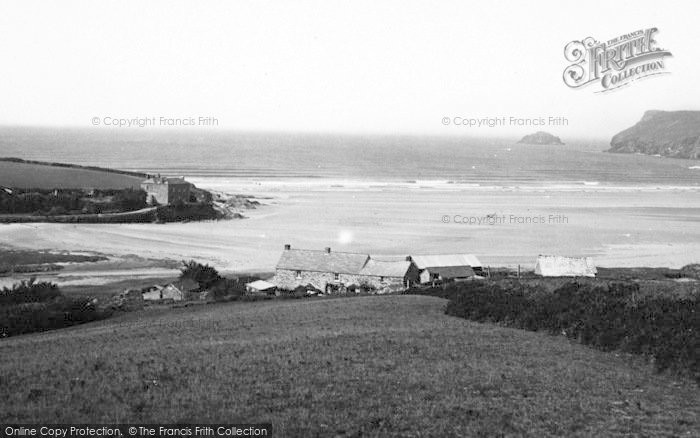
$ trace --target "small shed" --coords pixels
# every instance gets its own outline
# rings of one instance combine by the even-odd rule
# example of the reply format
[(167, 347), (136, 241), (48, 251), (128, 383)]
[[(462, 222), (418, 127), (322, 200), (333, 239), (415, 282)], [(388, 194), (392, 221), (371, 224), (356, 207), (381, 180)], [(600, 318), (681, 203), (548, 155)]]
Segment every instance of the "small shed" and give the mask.
[(246, 284), (246, 292), (253, 294), (274, 294), (277, 288), (277, 285), (263, 280), (257, 280)]
[(374, 287), (378, 290), (382, 290), (390, 286), (397, 288), (397, 290), (404, 290), (419, 281), (419, 273), (418, 269), (412, 261), (405, 258), (402, 260), (377, 260), (370, 258), (365, 265), (360, 271), (358, 280), (362, 283), (367, 283)]
[(420, 277), (421, 283), (428, 283), (438, 281), (444, 282), (455, 281), (463, 281), (475, 277), (475, 271), (469, 266), (439, 266), (437, 267), (430, 267), (423, 270)]
[(162, 294), (163, 286), (158, 285), (154, 285), (146, 290), (143, 294), (143, 299), (147, 301), (156, 301), (162, 299)]
[(570, 257), (547, 255), (539, 255), (535, 267), (535, 274), (545, 277), (595, 277), (597, 273), (597, 269), (590, 257)]
[(143, 299), (151, 301), (166, 300), (181, 301), (191, 299), (193, 293), (199, 289), (199, 285), (196, 281), (186, 278), (164, 286), (155, 286), (143, 293)]

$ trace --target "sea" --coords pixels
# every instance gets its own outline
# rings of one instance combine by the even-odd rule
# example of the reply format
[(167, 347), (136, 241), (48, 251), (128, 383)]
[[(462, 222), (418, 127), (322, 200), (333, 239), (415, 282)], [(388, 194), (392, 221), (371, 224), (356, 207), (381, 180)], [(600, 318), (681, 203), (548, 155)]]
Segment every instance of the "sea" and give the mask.
[(287, 180), (300, 179), (413, 182), (418, 183), (436, 182), (471, 185), (548, 185), (700, 187), (700, 167), (697, 161), (633, 154), (617, 154), (604, 152), (610, 146), (606, 140), (562, 139), (567, 143), (561, 147), (518, 144), (518, 138), (483, 138), (455, 136), (355, 135), (209, 130), (96, 128), (0, 127), (0, 157), (16, 157), (33, 160), (61, 162), (197, 178), (209, 177)]

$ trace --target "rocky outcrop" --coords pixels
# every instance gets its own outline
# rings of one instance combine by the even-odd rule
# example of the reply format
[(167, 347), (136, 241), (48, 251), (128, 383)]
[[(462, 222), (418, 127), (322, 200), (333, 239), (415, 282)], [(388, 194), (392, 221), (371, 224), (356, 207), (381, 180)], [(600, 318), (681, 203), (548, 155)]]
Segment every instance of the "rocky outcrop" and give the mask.
[(700, 159), (700, 111), (664, 111), (652, 110), (644, 113), (642, 119), (635, 125), (615, 135), (611, 141), (611, 147), (607, 152), (622, 153), (638, 153), (676, 158)]
[(214, 195), (213, 207), (215, 208), (222, 218), (229, 219), (240, 219), (245, 218), (243, 212), (251, 209), (255, 209), (262, 204), (251, 196), (243, 195), (232, 195), (221, 192), (215, 192)]
[(535, 132), (537, 133), (524, 136), (518, 143), (522, 144), (545, 145), (564, 145), (560, 138), (549, 133), (542, 131)]

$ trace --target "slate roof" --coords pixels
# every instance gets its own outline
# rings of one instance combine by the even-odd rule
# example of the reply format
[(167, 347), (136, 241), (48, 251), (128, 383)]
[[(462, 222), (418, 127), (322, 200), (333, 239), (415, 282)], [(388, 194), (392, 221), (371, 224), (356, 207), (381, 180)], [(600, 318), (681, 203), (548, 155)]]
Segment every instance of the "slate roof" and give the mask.
[(544, 276), (582, 276), (595, 277), (597, 270), (591, 257), (582, 257), (578, 258), (547, 255), (539, 255), (537, 261), (535, 271), (536, 274)]
[(397, 277), (402, 278), (406, 275), (411, 264), (411, 262), (405, 260), (401, 261), (378, 261), (371, 258), (360, 272), (360, 275), (384, 277)]
[(431, 267), (426, 270), (432, 274), (438, 274), (443, 279), (465, 278), (475, 276), (475, 274), (472, 268), (468, 266), (447, 266), (445, 267)]
[(483, 266), (476, 256), (469, 254), (438, 254), (434, 255), (416, 255), (411, 257), (420, 270), (432, 267), (434, 267), (468, 266), (474, 268), (474, 267), (479, 268)]
[(376, 261), (387, 262), (391, 262), (406, 261), (408, 256), (408, 254), (404, 255), (383, 255), (371, 254), (370, 256), (372, 260)]
[(278, 269), (306, 271), (351, 274), (358, 274), (370, 257), (366, 254), (339, 252), (332, 252), (328, 253), (324, 250), (289, 249), (283, 251), (276, 268)]

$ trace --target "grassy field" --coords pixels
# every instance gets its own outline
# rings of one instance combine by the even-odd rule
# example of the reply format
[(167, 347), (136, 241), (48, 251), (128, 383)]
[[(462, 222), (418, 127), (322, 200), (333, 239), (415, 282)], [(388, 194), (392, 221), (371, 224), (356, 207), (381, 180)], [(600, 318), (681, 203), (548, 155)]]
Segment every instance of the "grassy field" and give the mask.
[(128, 289), (140, 289), (156, 285), (164, 285), (178, 280), (177, 276), (172, 277), (164, 277), (142, 278), (122, 280), (108, 283), (101, 285), (75, 285), (61, 286), (61, 292), (65, 295), (71, 297), (110, 298)]
[(107, 260), (106, 256), (77, 254), (73, 254), (66, 252), (56, 252), (16, 249), (8, 249), (0, 247), (0, 265), (18, 266), (25, 265), (34, 265), (69, 262), (78, 263), (94, 262)]
[(110, 320), (44, 333), (0, 340), (0, 422), (272, 422), (277, 436), (657, 436), (700, 436), (700, 391), (694, 383), (668, 375), (654, 373), (651, 366), (638, 358), (596, 351), (558, 337), (472, 322), (444, 315), (445, 299), (410, 295), (233, 303), (131, 313)]
[(130, 175), (80, 168), (61, 167), (38, 164), (34, 164), (0, 161), (0, 186), (22, 188), (52, 189), (57, 188), (61, 189), (76, 188), (115, 189), (126, 188), (139, 188), (143, 178)]

